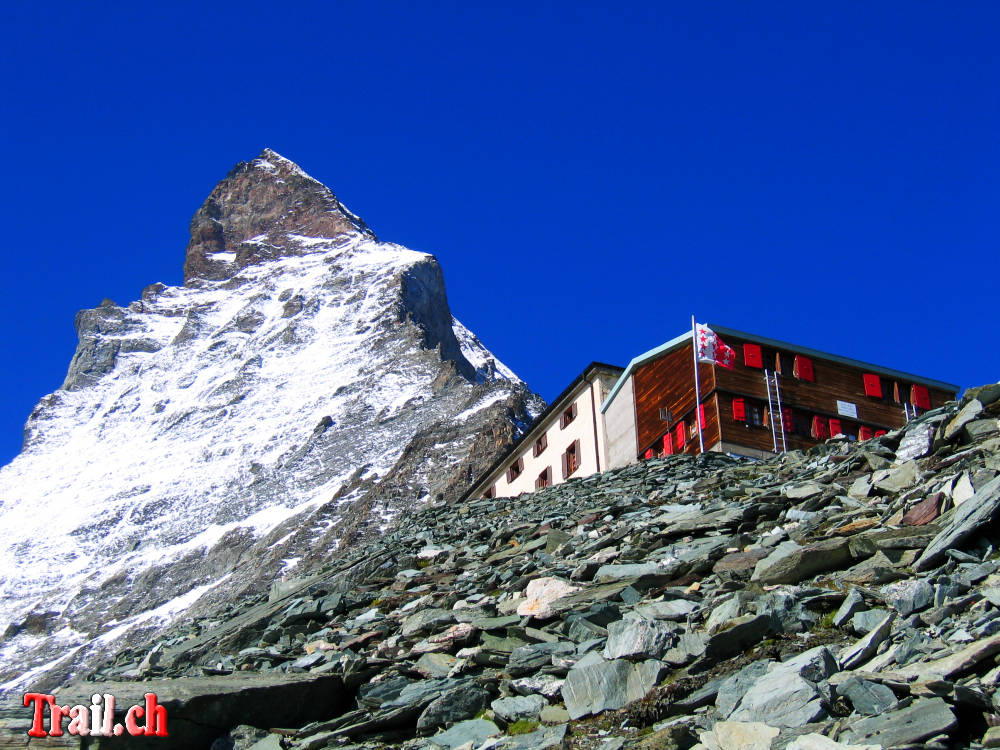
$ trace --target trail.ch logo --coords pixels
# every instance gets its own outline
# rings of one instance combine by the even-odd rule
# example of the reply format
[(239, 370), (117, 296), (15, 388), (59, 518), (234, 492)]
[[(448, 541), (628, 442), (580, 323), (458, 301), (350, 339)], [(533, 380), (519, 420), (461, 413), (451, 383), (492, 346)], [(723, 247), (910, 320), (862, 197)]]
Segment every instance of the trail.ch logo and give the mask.
[[(59, 706), (54, 695), (30, 692), (23, 696), (24, 707), (33, 706), (32, 726), (27, 733), (30, 737), (58, 737), (64, 734), (63, 723), (66, 718), (70, 720), (65, 732), (71, 735), (84, 736), (120, 736), (126, 732), (132, 736), (167, 737), (167, 720), (166, 709), (157, 703), (156, 693), (145, 693), (143, 704), (133, 705), (126, 711), (124, 723), (114, 723), (115, 699), (111, 694), (92, 694), (91, 705)], [(46, 709), (49, 717), (48, 730), (45, 725)], [(144, 724), (138, 724), (144, 718)]]

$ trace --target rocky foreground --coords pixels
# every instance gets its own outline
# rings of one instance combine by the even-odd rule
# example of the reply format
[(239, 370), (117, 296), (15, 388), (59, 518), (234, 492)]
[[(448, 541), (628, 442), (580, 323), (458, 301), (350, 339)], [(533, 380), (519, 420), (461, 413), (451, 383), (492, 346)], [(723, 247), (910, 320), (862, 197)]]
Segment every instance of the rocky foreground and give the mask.
[[(813, 449), (755, 463), (713, 454), (655, 460), (522, 496), (425, 508), (371, 545), (350, 552), (318, 576), (276, 584), (270, 595), (176, 629), (161, 641), (120, 655), (84, 683), (62, 688), (60, 702), (81, 699), (100, 688), (124, 701), (153, 689), (169, 710), (170, 738), (151, 738), (149, 747), (276, 748), (415, 748), (519, 750), (565, 747), (825, 750), (829, 748), (959, 748), (1000, 746), (1000, 559), (996, 550), (1000, 507), (1000, 394), (1000, 384), (970, 390), (961, 402), (924, 414), (901, 430), (861, 444), (834, 439)], [(93, 746), (127, 746), (120, 737)], [(5, 739), (20, 729), (11, 717)]]

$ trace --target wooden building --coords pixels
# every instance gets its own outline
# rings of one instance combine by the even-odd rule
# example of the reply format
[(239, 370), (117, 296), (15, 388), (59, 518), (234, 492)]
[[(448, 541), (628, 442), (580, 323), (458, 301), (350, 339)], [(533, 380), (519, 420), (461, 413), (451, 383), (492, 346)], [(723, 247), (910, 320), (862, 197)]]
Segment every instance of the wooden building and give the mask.
[(732, 369), (702, 362), (698, 366), (700, 405), (695, 403), (694, 361), (690, 331), (638, 357), (627, 366), (602, 405), (606, 435), (609, 469), (650, 457), (699, 451), (697, 418), (701, 423), (705, 449), (761, 457), (783, 451), (807, 448), (839, 433), (861, 441), (902, 426), (905, 422), (956, 397), (959, 386), (722, 327), (709, 326), (736, 354)]
[(570, 478), (586, 476), (608, 468), (603, 417), (600, 406), (623, 371), (621, 367), (593, 362), (535, 419), (526, 431), (463, 495), (462, 500), (472, 497), (511, 497), (565, 481)]

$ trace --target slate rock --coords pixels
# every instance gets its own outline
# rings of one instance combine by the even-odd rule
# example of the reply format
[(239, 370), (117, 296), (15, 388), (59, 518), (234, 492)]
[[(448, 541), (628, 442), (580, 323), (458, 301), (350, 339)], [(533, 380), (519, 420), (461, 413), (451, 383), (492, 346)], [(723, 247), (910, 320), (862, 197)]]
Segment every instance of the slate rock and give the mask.
[(401, 634), (405, 637), (427, 634), (455, 622), (453, 611), (436, 608), (428, 608), (409, 616), (402, 621)]
[(920, 558), (913, 565), (914, 570), (921, 571), (932, 567), (947, 550), (953, 548), (960, 548), (961, 542), (976, 532), (982, 527), (995, 521), (1000, 511), (1000, 475), (985, 484), (974, 495), (959, 506), (946, 527), (927, 546)]
[(770, 750), (773, 740), (781, 733), (778, 728), (759, 722), (731, 721), (719, 721), (710, 730), (704, 731), (700, 734), (700, 741), (706, 750)]
[(651, 660), (634, 664), (620, 659), (608, 661), (592, 651), (579, 660), (569, 671), (561, 691), (566, 708), (573, 720), (589, 714), (596, 714), (608, 709), (617, 709), (643, 697), (655, 686), (666, 666), (660, 662)]
[(844, 624), (850, 621), (854, 614), (869, 608), (863, 596), (856, 588), (852, 587), (834, 616), (832, 622), (835, 627), (843, 627)]
[(553, 643), (539, 643), (524, 645), (513, 650), (507, 665), (507, 670), (511, 676), (519, 676), (533, 673), (541, 668), (552, 664), (553, 656), (574, 654), (576, 650), (576, 645), (566, 642), (557, 642)]
[(837, 694), (848, 699), (856, 712), (866, 716), (877, 716), (887, 711), (897, 702), (897, 698), (891, 689), (881, 684), (855, 676), (852, 676), (836, 687)]
[(848, 539), (840, 538), (832, 538), (812, 543), (806, 546), (801, 546), (793, 542), (783, 542), (767, 557), (758, 562), (750, 579), (766, 584), (796, 583), (821, 572), (839, 569), (852, 561)]
[(934, 595), (934, 590), (931, 584), (923, 578), (914, 580), (904, 580), (889, 584), (883, 587), (881, 591), (886, 603), (892, 607), (904, 617), (928, 607), (933, 603)]
[(458, 660), (454, 657), (450, 655), (442, 653), (423, 653), (414, 665), (415, 670), (426, 678), (446, 678)]
[(886, 748), (913, 743), (947, 732), (956, 725), (956, 717), (944, 700), (939, 698), (917, 700), (907, 707), (850, 723), (844, 736), (847, 741), (858, 743), (865, 742), (881, 745)]
[(721, 716), (728, 717), (737, 706), (744, 693), (756, 680), (766, 674), (773, 662), (769, 660), (759, 660), (748, 665), (737, 672), (724, 679), (718, 687), (715, 703)]
[(541, 673), (534, 675), (511, 680), (511, 688), (520, 695), (525, 695), (538, 694), (552, 699), (560, 693), (564, 680), (551, 675)]
[(759, 642), (771, 631), (772, 621), (768, 615), (747, 614), (729, 621), (726, 628), (709, 636), (705, 644), (705, 656), (711, 659), (719, 659), (726, 658), (742, 651), (746, 648)]
[(608, 639), (603, 654), (605, 659), (631, 658), (652, 659), (659, 659), (674, 642), (674, 628), (662, 621), (628, 618), (608, 625)]
[(471, 742), (473, 747), (480, 747), (489, 737), (500, 734), (499, 728), (492, 722), (481, 719), (472, 719), (457, 723), (449, 729), (428, 738), (428, 742), (446, 750), (451, 750)]
[(730, 714), (729, 719), (734, 721), (763, 722), (772, 726), (787, 727), (797, 727), (824, 718), (827, 714), (825, 702), (817, 684), (836, 672), (838, 668), (835, 658), (825, 647), (820, 646), (805, 652), (786, 662), (771, 664), (767, 672), (754, 680), (742, 696), (735, 710)]
[(865, 610), (855, 613), (851, 620), (851, 627), (857, 634), (866, 634), (879, 625), (890, 614), (889, 610), (878, 608), (877, 609)]
[(538, 720), (540, 712), (547, 704), (546, 699), (540, 695), (534, 694), (533, 695), (517, 696), (502, 698), (493, 701), (490, 706), (497, 717), (508, 725), (519, 720), (527, 720), (531, 721)]
[(513, 736), (504, 736), (489, 739), (476, 750), (547, 750), (565, 747), (567, 727), (564, 723), (556, 726), (544, 726), (532, 732), (526, 734)]
[(523, 617), (530, 616), (542, 619), (552, 618), (556, 613), (550, 606), (554, 601), (580, 590), (580, 588), (562, 579), (553, 577), (543, 577), (534, 579), (528, 583), (525, 593), (526, 599), (517, 606), (517, 614)]
[(417, 720), (417, 730), (426, 730), (449, 725), (457, 722), (475, 717), (478, 712), (485, 708), (489, 700), (489, 695), (486, 690), (475, 684), (458, 686), (444, 692), (437, 698), (427, 705)]

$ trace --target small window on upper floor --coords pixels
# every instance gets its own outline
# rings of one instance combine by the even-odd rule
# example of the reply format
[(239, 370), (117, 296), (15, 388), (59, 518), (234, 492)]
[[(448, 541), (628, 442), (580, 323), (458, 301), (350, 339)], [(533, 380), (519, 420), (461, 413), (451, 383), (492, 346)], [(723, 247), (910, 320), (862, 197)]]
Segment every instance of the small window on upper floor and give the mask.
[(802, 355), (794, 355), (793, 371), (794, 377), (805, 381), (814, 382), (815, 380), (812, 360)]
[(743, 343), (744, 362), (746, 367), (763, 368), (763, 357), (760, 345), (749, 343)]
[(867, 373), (862, 375), (865, 395), (871, 397), (878, 398), (882, 398), (883, 393), (882, 391), (881, 380), (877, 374)]
[(483, 499), (492, 499), (496, 497), (496, 485), (492, 485), (483, 495)]
[(552, 485), (552, 472), (551, 467), (546, 467), (538, 476), (535, 481), (535, 489), (541, 489)]
[(569, 425), (577, 416), (577, 406), (575, 402), (566, 409), (563, 412), (560, 419), (560, 428), (562, 429)]
[(535, 442), (533, 448), (533, 456), (536, 457), (540, 455), (547, 447), (547, 435), (543, 433)]
[(562, 457), (562, 468), (563, 478), (567, 478), (579, 469), (581, 458), (580, 441), (576, 440), (568, 446)]
[(508, 483), (512, 482), (520, 476), (524, 469), (524, 464), (523, 457), (520, 457), (508, 468), (506, 476)]

